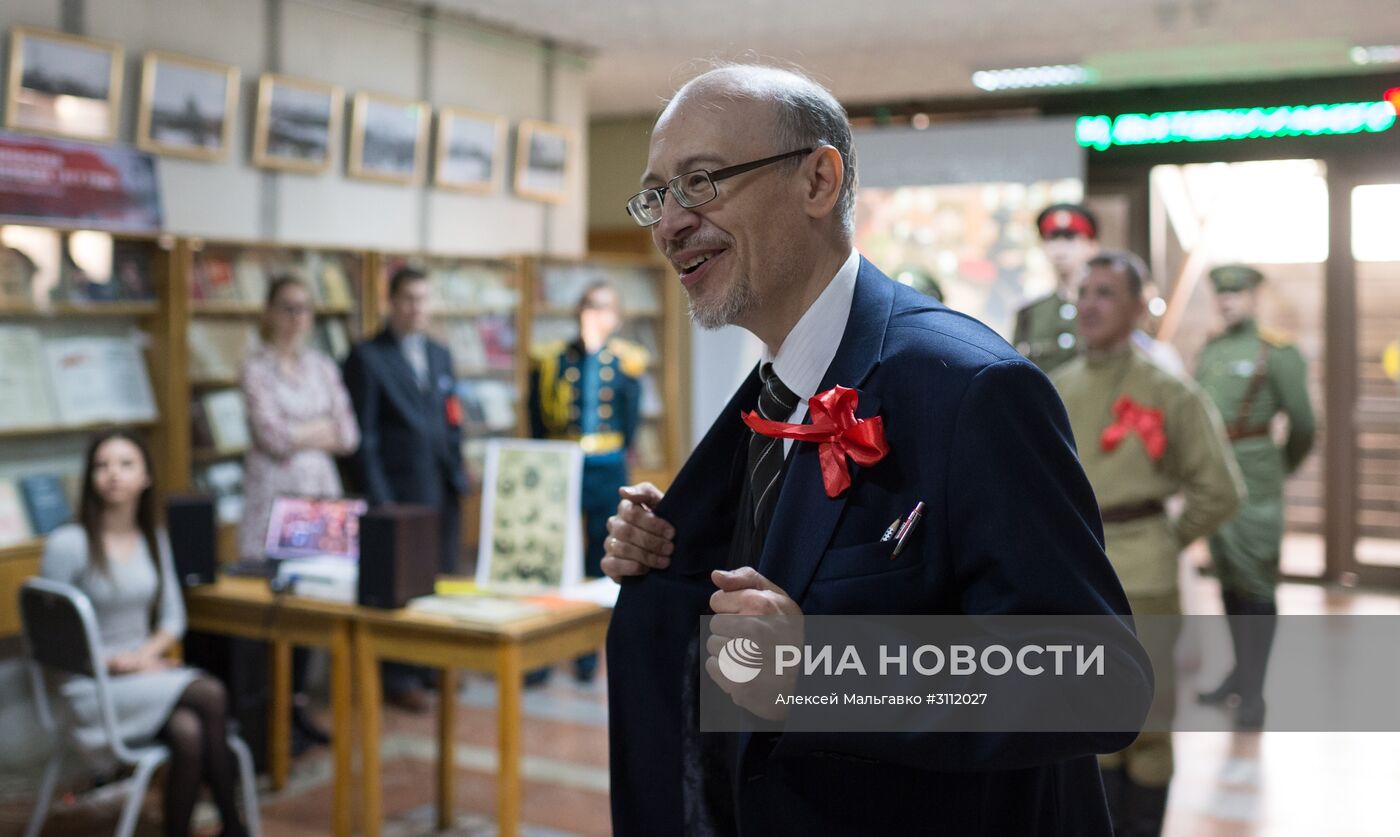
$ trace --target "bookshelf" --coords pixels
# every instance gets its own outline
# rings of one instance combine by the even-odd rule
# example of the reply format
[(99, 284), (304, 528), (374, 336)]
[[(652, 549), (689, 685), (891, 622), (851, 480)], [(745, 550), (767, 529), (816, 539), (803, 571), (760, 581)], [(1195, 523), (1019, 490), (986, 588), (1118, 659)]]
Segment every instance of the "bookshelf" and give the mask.
[[(4, 362), (0, 370), (0, 485), (10, 504), (0, 510), (0, 601), (13, 604), (23, 580), (37, 572), (45, 543), (24, 503), (23, 480), (56, 478), (70, 510), (77, 508), (84, 454), (91, 434), (116, 426), (136, 429), (154, 452), (157, 484), (170, 487), (175, 481), (174, 463), (160, 454), (171, 444), (164, 416), (173, 394), (166, 324), (170, 316), (176, 242), (168, 237), (129, 235), (68, 228), (0, 224), (0, 340)], [(19, 631), (17, 608), (0, 606), (0, 637)]]
[[(689, 332), (681, 290), (664, 263), (643, 256), (595, 255), (574, 259), (533, 257), (494, 258), (366, 251), (305, 245), (115, 234), (59, 227), (0, 225), (0, 345), (6, 360), (0, 374), (0, 484), (39, 474), (63, 476), (70, 506), (76, 507), (76, 486), (87, 441), (94, 432), (114, 426), (137, 428), (154, 451), (159, 486), (166, 492), (202, 490), (225, 497), (219, 547), (221, 561), (236, 559), (243, 445), (197, 443), (194, 414), (209, 397), (237, 391), (240, 363), (257, 330), (269, 278), (284, 271), (306, 278), (316, 298), (316, 346), (338, 356), (327, 331), (335, 328), (341, 350), (378, 329), (385, 311), (388, 274), (405, 262), (425, 269), (434, 285), (434, 336), (453, 349), (467, 423), (464, 455), (475, 481), (480, 481), (482, 451), (487, 438), (529, 435), (525, 408), (529, 346), (543, 340), (573, 337), (576, 293), (593, 280), (606, 277), (622, 290), (627, 324), (620, 335), (646, 346), (652, 355), (649, 408), (644, 408), (645, 443), (631, 476), (667, 486), (687, 450), (688, 397), (681, 377), (689, 362)], [(80, 420), (8, 421), (6, 407), (18, 402), (11, 341), (16, 332), (33, 333), (40, 342), (85, 336), (134, 338), (155, 407), (152, 415), (86, 416)], [(42, 535), (5, 535), (3, 507), (0, 503), (0, 602), (12, 602), (22, 581), (37, 571), (44, 544)], [(480, 496), (464, 497), (463, 544), (476, 542)], [(0, 637), (19, 631), (15, 608), (0, 607)]]
[(180, 365), (184, 377), (182, 414), (167, 416), (169, 424), (181, 427), (184, 480), (180, 487), (216, 496), (219, 507), (219, 560), (236, 561), (238, 521), (242, 513), (242, 463), (248, 443), (239, 376), (244, 356), (257, 342), (270, 282), (282, 274), (300, 277), (312, 292), (316, 320), (309, 344), (340, 362), (365, 331), (365, 288), (372, 258), (370, 253), (339, 248), (241, 241), (184, 239), (179, 259), (183, 309), (175, 321), (184, 324), (185, 343)]
[(617, 335), (645, 347), (652, 358), (643, 383), (642, 418), (635, 445), (631, 477), (633, 481), (650, 481), (666, 487), (684, 459), (688, 406), (681, 372), (689, 366), (689, 328), (679, 284), (663, 262), (648, 256), (594, 254), (576, 259), (533, 257), (525, 259), (525, 272), (531, 292), (527, 304), (529, 323), (524, 358), (530, 347), (554, 340), (571, 339), (577, 335), (576, 303), (587, 286), (601, 279), (616, 287), (623, 302), (623, 324)]

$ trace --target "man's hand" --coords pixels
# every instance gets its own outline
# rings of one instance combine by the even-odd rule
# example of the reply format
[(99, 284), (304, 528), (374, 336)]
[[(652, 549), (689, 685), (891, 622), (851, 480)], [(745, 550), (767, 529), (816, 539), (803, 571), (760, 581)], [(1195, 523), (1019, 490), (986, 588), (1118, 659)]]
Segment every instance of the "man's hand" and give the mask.
[(669, 565), (674, 548), (675, 529), (668, 522), (656, 516), (651, 510), (663, 497), (662, 492), (649, 482), (619, 488), (620, 501), (617, 514), (609, 518), (607, 526), (610, 534), (604, 541), (605, 553), (600, 566), (605, 574), (617, 582), (623, 577), (644, 575), (654, 569), (663, 569)]
[(711, 579), (719, 589), (711, 596), (710, 605), (716, 616), (710, 620), (710, 633), (706, 646), (708, 657), (705, 664), (707, 674), (736, 704), (763, 718), (780, 721), (787, 716), (788, 706), (777, 702), (778, 695), (789, 696), (795, 693), (796, 667), (778, 677), (766, 671), (747, 683), (736, 684), (723, 675), (719, 667), (719, 655), (729, 641), (738, 637), (748, 638), (760, 646), (765, 661), (773, 659), (778, 645), (800, 645), (802, 640), (802, 610), (787, 593), (751, 567), (742, 567), (733, 571), (715, 570)]

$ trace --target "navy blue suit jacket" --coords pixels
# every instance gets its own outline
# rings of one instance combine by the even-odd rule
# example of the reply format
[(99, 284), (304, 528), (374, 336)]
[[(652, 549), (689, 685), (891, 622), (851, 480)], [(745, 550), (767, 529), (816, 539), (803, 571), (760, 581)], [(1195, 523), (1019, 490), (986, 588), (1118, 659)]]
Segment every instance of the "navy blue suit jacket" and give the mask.
[(405, 503), (441, 506), (452, 490), (463, 494), (467, 488), (461, 453), (461, 426), (449, 423), (448, 398), (456, 398), (452, 359), (447, 349), (434, 341), (427, 341), (429, 387), (421, 389), (395, 335), (388, 328), (355, 346), (345, 363), (344, 377), (361, 429), (361, 443), (353, 458), (360, 488), (372, 504)]
[[(862, 259), (847, 328), (819, 391), (838, 385), (859, 389), (858, 417), (882, 414), (891, 453), (872, 468), (854, 468), (851, 489), (833, 500), (825, 493), (815, 444), (795, 443), (758, 570), (788, 593), (807, 614), (1123, 614), (1121, 641), (1108, 649), (1111, 664), (1125, 664), (1150, 685), (1150, 665), (1133, 635), (1127, 600), (1104, 552), (1097, 503), (1077, 458), (1065, 410), (1046, 377), (983, 324), (893, 282)], [(1132, 741), (1133, 733), (995, 734), (991, 733), (827, 734), (789, 732), (776, 736), (740, 734), (732, 780), (738, 830), (752, 834), (892, 833), (923, 828), (947, 835), (1107, 835), (1111, 832), (1094, 753), (1117, 751)], [(676, 527), (676, 547), (670, 567), (624, 583), (608, 634), (612, 814), (618, 835), (683, 834), (681, 672), (685, 653), (713, 592), (709, 571), (726, 566), (743, 472), (745, 428), (739, 415), (757, 402), (757, 372), (744, 382), (684, 466), (655, 512)], [(879, 538), (891, 520), (923, 500), (927, 514), (896, 561)]]

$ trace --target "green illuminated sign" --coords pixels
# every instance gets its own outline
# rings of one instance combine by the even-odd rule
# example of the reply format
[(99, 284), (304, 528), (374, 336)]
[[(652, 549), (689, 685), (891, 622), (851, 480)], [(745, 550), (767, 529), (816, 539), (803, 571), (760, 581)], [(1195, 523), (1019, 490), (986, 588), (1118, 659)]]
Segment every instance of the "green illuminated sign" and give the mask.
[(1111, 147), (1182, 142), (1205, 142), (1282, 137), (1340, 135), (1384, 132), (1396, 124), (1398, 104), (1390, 101), (1297, 106), (1180, 111), (1149, 114), (1133, 113), (1111, 117), (1104, 115), (1079, 117), (1076, 126), (1076, 139), (1081, 146), (1102, 151)]

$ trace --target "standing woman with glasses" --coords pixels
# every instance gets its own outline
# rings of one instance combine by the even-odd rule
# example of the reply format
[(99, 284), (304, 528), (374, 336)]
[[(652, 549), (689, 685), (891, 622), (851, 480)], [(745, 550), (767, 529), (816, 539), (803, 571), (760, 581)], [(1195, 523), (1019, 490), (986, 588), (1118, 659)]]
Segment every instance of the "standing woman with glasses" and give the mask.
[[(223, 823), (223, 836), (247, 834), (236, 807), (234, 757), (227, 743), (227, 695), (220, 681), (171, 660), (165, 655), (184, 634), (185, 613), (166, 532), (157, 527), (154, 472), (149, 452), (139, 437), (120, 429), (98, 434), (88, 449), (82, 486), (79, 522), (61, 527), (49, 535), (41, 565), (41, 576), (78, 587), (92, 602), (106, 660), (119, 734), (133, 742), (160, 737), (171, 749), (164, 803), (165, 834), (180, 837), (187, 834), (201, 782), (210, 787)], [(61, 686), (63, 702), (74, 717), (76, 743), (83, 748), (98, 746), (105, 738), (93, 679), (73, 676)]]
[[(273, 500), (279, 496), (337, 498), (344, 494), (333, 456), (352, 453), (359, 444), (359, 430), (337, 366), (329, 357), (305, 345), (314, 321), (314, 300), (304, 280), (287, 274), (274, 279), (269, 286), (261, 331), (262, 342), (250, 352), (242, 367), (241, 385), (247, 408), (250, 436), (244, 475), (245, 508), (240, 528), (240, 557), (246, 560), (262, 560)], [(306, 699), (302, 691), (305, 675), (305, 652), (298, 649), (294, 659), (294, 685), (297, 690), (292, 719), (300, 750), (308, 743), (327, 743), (328, 737), (305, 713)]]

